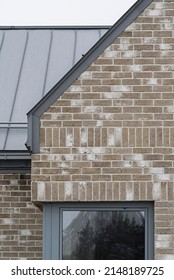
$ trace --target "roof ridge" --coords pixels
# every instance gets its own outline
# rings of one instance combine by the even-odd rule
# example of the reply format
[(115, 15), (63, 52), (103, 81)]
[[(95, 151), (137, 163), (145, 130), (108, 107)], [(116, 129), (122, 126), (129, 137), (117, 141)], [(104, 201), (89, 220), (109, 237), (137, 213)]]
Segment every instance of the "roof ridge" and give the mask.
[(64, 26), (66, 25), (50, 26), (52, 25), (48, 26), (0, 26), (0, 30), (67, 30), (81, 29), (85, 30), (86, 29), (108, 29), (112, 26), (110, 25), (76, 25), (68, 26), (70, 25)]

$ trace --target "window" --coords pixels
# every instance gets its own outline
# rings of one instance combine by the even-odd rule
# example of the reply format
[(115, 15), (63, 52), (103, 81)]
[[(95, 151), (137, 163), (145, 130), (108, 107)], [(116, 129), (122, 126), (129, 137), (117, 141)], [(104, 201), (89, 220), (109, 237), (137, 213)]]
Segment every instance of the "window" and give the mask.
[(43, 255), (45, 259), (81, 260), (126, 260), (124, 259), (134, 260), (153, 259), (153, 204), (140, 202), (129, 202), (121, 203), (117, 202), (113, 203), (108, 202), (106, 203), (80, 203), (44, 203), (43, 207), (44, 223)]

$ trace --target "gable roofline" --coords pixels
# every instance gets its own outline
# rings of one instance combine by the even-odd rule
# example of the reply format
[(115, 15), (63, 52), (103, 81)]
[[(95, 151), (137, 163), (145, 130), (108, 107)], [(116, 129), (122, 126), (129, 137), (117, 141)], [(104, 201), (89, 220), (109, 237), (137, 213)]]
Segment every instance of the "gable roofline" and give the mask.
[(75, 81), (97, 58), (101, 54), (102, 54), (107, 47), (112, 44), (125, 29), (144, 11), (144, 9), (148, 7), (153, 0), (139, 0), (133, 4), (131, 7), (104, 35), (69, 71), (67, 73), (43, 98), (27, 113), (28, 119), (28, 138), (26, 144), (27, 148), (33, 153), (38, 153), (40, 148), (40, 117)]

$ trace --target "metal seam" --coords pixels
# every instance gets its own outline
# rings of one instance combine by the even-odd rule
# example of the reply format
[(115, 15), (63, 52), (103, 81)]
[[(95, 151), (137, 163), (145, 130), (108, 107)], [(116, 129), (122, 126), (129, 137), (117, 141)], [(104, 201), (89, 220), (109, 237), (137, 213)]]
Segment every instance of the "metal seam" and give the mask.
[(52, 44), (53, 38), (53, 31), (51, 31), (50, 42), (49, 46), (48, 55), (47, 61), (45, 75), (43, 88), (42, 95), (43, 97), (44, 95), (46, 84), (47, 77), (48, 73), (49, 64), (51, 53)]
[(27, 125), (26, 127), (21, 127), (17, 126), (13, 127), (15, 126), (12, 127), (6, 126), (2, 127), (0, 127), (0, 129), (10, 129), (8, 128), (13, 129), (27, 129)]
[(0, 51), (0, 55), (1, 53), (4, 41), (5, 36), (5, 32), (3, 32), (2, 41), (1, 40)]
[(0, 125), (9, 124), (14, 124), (23, 125), (27, 125), (27, 122), (0, 122)]
[(102, 37), (101, 30), (98, 30), (99, 34), (99, 39)]
[[(13, 101), (12, 108), (9, 120), (10, 123), (11, 121), (14, 109), (16, 99), (19, 86), (20, 80), (21, 75), (24, 61), (26, 51), (29, 35), (29, 31), (27, 31), (27, 33), (25, 45), (23, 54), (22, 59), (21, 65), (20, 69), (17, 83), (16, 87)], [(8, 126), (6, 135), (4, 143), (3, 150), (5, 150), (7, 142), (7, 140), (9, 132), (10, 124)]]
[(72, 66), (74, 66), (75, 62), (76, 53), (77, 43), (77, 30), (73, 30), (75, 31), (75, 35), (74, 46), (73, 58), (73, 62), (71, 63), (73, 63)]

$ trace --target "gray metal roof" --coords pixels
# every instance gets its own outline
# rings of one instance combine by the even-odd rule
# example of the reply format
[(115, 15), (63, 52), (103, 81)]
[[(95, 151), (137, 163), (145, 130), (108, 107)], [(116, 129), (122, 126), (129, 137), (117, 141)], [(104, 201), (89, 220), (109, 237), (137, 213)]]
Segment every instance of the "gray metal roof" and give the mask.
[(0, 30), (0, 151), (26, 151), (25, 143), (27, 139), (27, 113), (41, 99), (76, 63), (104, 34), (109, 29), (106, 27), (87, 27), (45, 28), (6, 28), (2, 27)]

